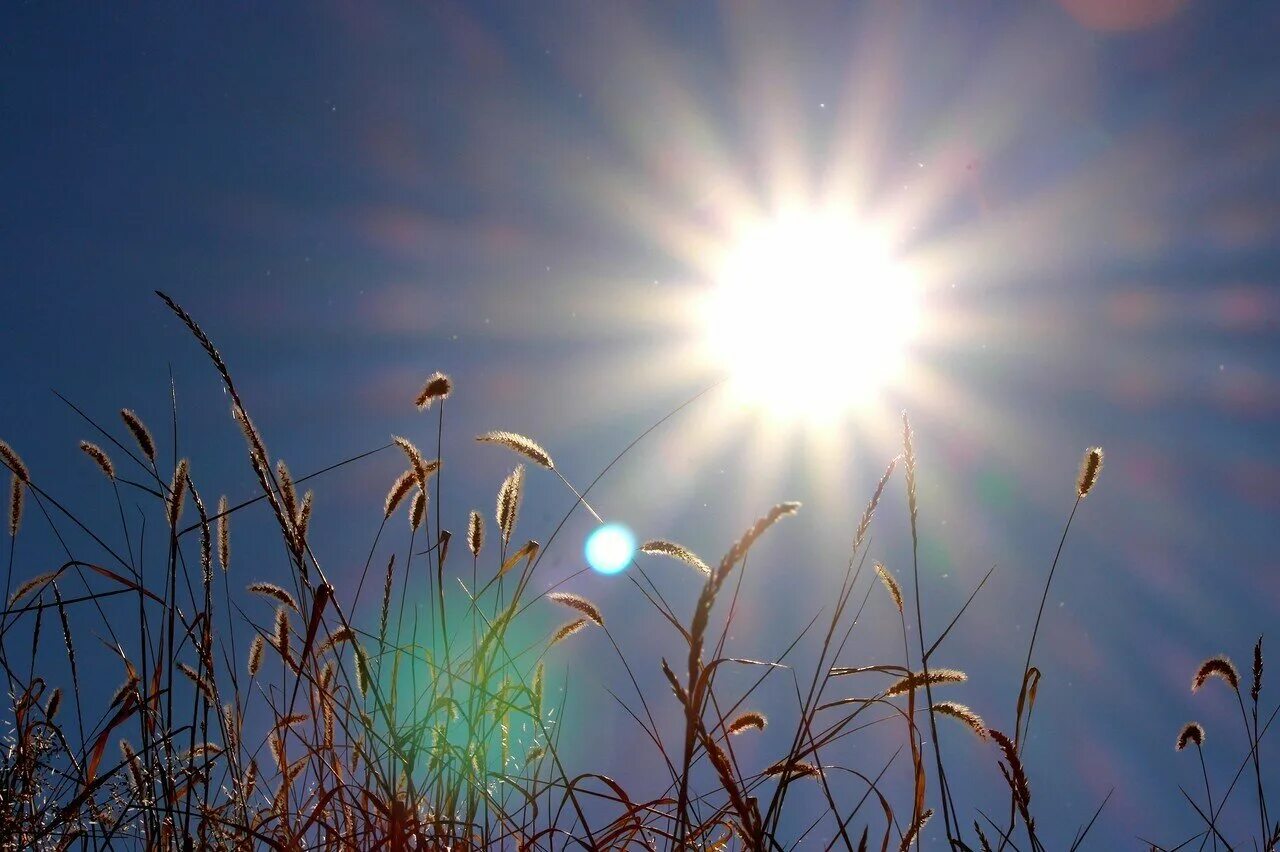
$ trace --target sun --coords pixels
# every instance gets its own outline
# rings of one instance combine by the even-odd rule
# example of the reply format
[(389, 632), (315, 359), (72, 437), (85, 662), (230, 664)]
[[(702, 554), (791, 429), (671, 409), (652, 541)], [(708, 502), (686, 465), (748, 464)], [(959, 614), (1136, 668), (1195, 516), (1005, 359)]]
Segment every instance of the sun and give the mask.
[(727, 374), (739, 399), (784, 420), (829, 420), (870, 404), (902, 378), (920, 327), (919, 294), (916, 279), (875, 232), (850, 217), (821, 213), (794, 213), (743, 228), (716, 267), (714, 289), (705, 306), (706, 337), (711, 356)]

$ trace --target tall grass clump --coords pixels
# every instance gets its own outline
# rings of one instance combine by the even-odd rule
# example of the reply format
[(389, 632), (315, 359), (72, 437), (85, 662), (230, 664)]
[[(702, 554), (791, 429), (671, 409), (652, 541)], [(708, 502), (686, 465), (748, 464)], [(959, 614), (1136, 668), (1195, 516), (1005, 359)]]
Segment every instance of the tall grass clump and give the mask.
[[(300, 475), (271, 453), (218, 348), (185, 309), (159, 294), (205, 352), (227, 396), (256, 492), (212, 498), (199, 457), (177, 458), (177, 421), (155, 433), (132, 408), (113, 427), (70, 405), (92, 433), (79, 449), (96, 466), (115, 527), (92, 529), (77, 502), (100, 499), (102, 493), (62, 494), (2, 441), (0, 459), (10, 474), (5, 610), (0, 617), (0, 656), (8, 686), (6, 742), (0, 757), (0, 846), (6, 849), (615, 849), (784, 850), (823, 835), (841, 849), (919, 849), (926, 842), (959, 850), (1042, 849), (1026, 742), (1040, 677), (1034, 655), (1044, 605), (1076, 511), (1098, 485), (1103, 451), (1086, 450), (1066, 526), (1049, 570), (1018, 688), (1010, 735), (988, 725), (979, 711), (944, 696), (967, 676), (946, 655), (946, 640), (991, 573), (942, 629), (924, 624), (918, 542), (922, 465), (904, 415), (902, 455), (889, 461), (857, 521), (828, 609), (814, 623), (810, 658), (754, 659), (727, 655), (750, 555), (776, 525), (801, 512), (795, 501), (767, 506), (713, 562), (668, 539), (647, 539), (639, 553), (685, 563), (686, 598), (670, 599), (637, 562), (625, 577), (637, 597), (626, 618), (652, 619), (681, 649), (670, 659), (625, 652), (609, 628), (619, 619), (566, 584), (547, 585), (538, 571), (567, 522), (531, 535), (520, 523), (528, 476), (555, 477), (583, 513), (600, 516), (539, 441), (513, 431), (489, 431), (475, 440), (514, 457), (489, 507), (452, 506), (442, 492), (444, 409), (455, 404), (453, 380), (436, 372), (405, 403), (430, 414), (425, 436), (401, 437), (321, 471)], [(666, 773), (634, 791), (568, 757), (562, 707), (549, 700), (548, 678), (562, 679), (562, 644), (591, 641), (615, 653), (635, 691), (633, 747), (651, 749)], [(384, 451), (399, 462), (381, 504), (343, 522), (372, 526), (372, 543), (353, 587), (338, 586), (309, 533), (325, 472)], [(1259, 716), (1263, 647), (1258, 641), (1247, 705), (1235, 667), (1223, 657), (1209, 659), (1195, 675), (1195, 689), (1217, 680), (1239, 700), (1247, 754), (1237, 776), (1252, 769), (1263, 843), (1273, 842), (1259, 747), (1273, 716)], [(902, 476), (913, 548), (898, 573), (868, 559), (874, 518)], [(902, 628), (902, 658), (850, 664), (852, 631), (867, 605), (886, 606)], [(963, 817), (954, 796), (957, 774), (1005, 780), (1009, 814), (990, 807)], [(855, 765), (846, 738), (873, 725), (902, 739), (906, 756), (879, 766)], [(1214, 795), (1203, 761), (1204, 799), (1186, 798), (1206, 822), (1198, 840), (1226, 843), (1218, 827), (1235, 783)], [(939, 736), (975, 736), (991, 752), (983, 765), (949, 766)], [(278, 533), (278, 549), (234, 543), (237, 525), (255, 513)], [(759, 687), (784, 671), (796, 698), (792, 706), (758, 707)], [(20, 546), (26, 517), (51, 531), (59, 549), (45, 554)], [(86, 664), (119, 680), (106, 695), (85, 688)], [(1204, 755), (1205, 730), (1190, 724), (1175, 741)], [(762, 759), (742, 745), (764, 741), (766, 728), (783, 745)], [(445, 517), (465, 517), (464, 547), (454, 547)], [(525, 625), (558, 614), (563, 620), (531, 639)], [(641, 687), (637, 672), (663, 676), (665, 695)], [(751, 675), (744, 689), (721, 675), (736, 668)], [(1089, 819), (1068, 847), (1080, 847), (1094, 822)], [(427, 606), (405, 605), (426, 586)]]

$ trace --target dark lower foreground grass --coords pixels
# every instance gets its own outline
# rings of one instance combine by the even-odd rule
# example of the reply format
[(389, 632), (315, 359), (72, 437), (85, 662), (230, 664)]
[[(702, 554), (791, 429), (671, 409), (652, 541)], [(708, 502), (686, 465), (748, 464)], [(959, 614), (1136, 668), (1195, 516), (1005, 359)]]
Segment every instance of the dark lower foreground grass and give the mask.
[[(505, 431), (478, 437), (514, 455), (492, 514), (472, 511), (464, 534), (441, 527), (441, 437), (451, 381), (441, 373), (428, 378), (415, 403), (436, 418), (436, 453), (425, 452), (403, 437), (380, 449), (402, 455), (405, 472), (390, 485), (375, 538), (355, 589), (335, 589), (308, 535), (318, 471), (299, 478), (270, 454), (214, 345), (182, 308), (161, 296), (204, 348), (227, 391), (259, 493), (238, 503), (203, 493), (186, 460), (162, 461), (161, 444), (135, 412), (124, 410), (118, 425), (95, 422), (72, 406), (93, 434), (80, 448), (105, 479), (114, 524), (93, 529), (77, 495), (52, 494), (6, 443), (0, 455), (10, 474), (6, 609), (0, 619), (0, 656), (9, 695), (0, 776), (0, 848), (433, 849), (784, 849), (821, 844), (824, 848), (908, 850), (933, 837), (957, 850), (1075, 849), (1085, 845), (1098, 812), (1086, 814), (1073, 838), (1045, 838), (1037, 831), (1035, 787), (1021, 754), (1039, 697), (1035, 645), (1048, 592), (1077, 511), (1099, 480), (1104, 455), (1097, 447), (1085, 451), (1072, 508), (1048, 574), (1028, 647), (1012, 731), (990, 729), (979, 712), (941, 694), (966, 673), (937, 665), (937, 654), (991, 573), (947, 624), (908, 631), (908, 618), (922, 626), (922, 590), (916, 560), (917, 462), (905, 417), (902, 455), (889, 462), (859, 521), (829, 609), (806, 630), (817, 655), (799, 660), (728, 658), (723, 650), (737, 614), (744, 565), (755, 542), (801, 507), (782, 502), (767, 510), (712, 564), (673, 541), (649, 541), (640, 550), (684, 563), (700, 580), (697, 600), (669, 600), (637, 564), (627, 575), (654, 619), (680, 637), (680, 655), (656, 660), (623, 651), (598, 606), (566, 587), (534, 592), (530, 580), (569, 516), (540, 543), (517, 534), (526, 476), (555, 476), (591, 515), (590, 487), (578, 491), (537, 441)], [(633, 741), (652, 751), (662, 772), (637, 792), (565, 759), (563, 714), (546, 685), (557, 644), (593, 631), (615, 651), (635, 690)], [(1177, 748), (1199, 752), (1204, 789), (1182, 792), (1200, 830), (1152, 848), (1277, 848), (1280, 829), (1267, 803), (1262, 743), (1276, 713), (1261, 704), (1262, 640), (1245, 679), (1227, 658), (1209, 658), (1195, 675), (1193, 686), (1234, 690), (1248, 747), (1233, 778), (1212, 779), (1203, 762), (1204, 730), (1192, 722), (1177, 737)], [(984, 742), (1008, 785), (1004, 798), (975, 813), (958, 813), (952, 792), (975, 767), (947, 765), (938, 744), (937, 727), (956, 724)], [(867, 558), (870, 529), (890, 481), (904, 479), (914, 546), (909, 584)], [(902, 657), (878, 664), (838, 666), (858, 616), (866, 605), (892, 607), (902, 628)], [(896, 727), (903, 745), (895, 759), (875, 766), (843, 765), (833, 745), (869, 725)], [(233, 527), (252, 513), (268, 517), (280, 540), (274, 552), (237, 553)], [(767, 728), (784, 730), (787, 746), (769, 766), (747, 766), (733, 746)], [(795, 706), (768, 719), (751, 704), (759, 686), (783, 672), (794, 681)], [(1226, 836), (1220, 820), (1226, 805), (1257, 810), (1255, 837)], [(120, 670), (120, 687), (106, 696), (82, 688), (88, 670), (108, 661)], [(56, 550), (19, 555), (17, 540), (31, 523), (49, 527)], [(561, 608), (564, 623), (536, 636), (524, 628), (531, 605)], [(669, 690), (643, 691), (632, 667), (660, 667)], [(385, 563), (372, 561), (384, 536), (402, 536), (407, 518), (408, 538)], [(426, 606), (406, 606), (410, 572), (430, 590)], [(353, 618), (370, 596), (381, 600), (373, 624)], [(732, 669), (751, 673), (747, 688), (725, 686)], [(889, 777), (906, 778), (908, 796), (890, 796)], [(239, 573), (273, 563), (287, 566), (268, 577)]]

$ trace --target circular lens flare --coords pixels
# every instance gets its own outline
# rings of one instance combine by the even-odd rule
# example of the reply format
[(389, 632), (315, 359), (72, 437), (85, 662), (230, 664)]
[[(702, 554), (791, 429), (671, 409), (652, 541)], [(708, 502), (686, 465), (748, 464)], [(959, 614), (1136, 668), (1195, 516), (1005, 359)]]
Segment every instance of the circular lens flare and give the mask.
[(875, 234), (850, 219), (817, 213), (787, 216), (747, 229), (726, 255), (717, 275), (717, 287), (707, 306), (708, 341), (715, 358), (729, 371), (733, 385), (743, 400), (760, 405), (782, 418), (827, 418), (868, 403), (902, 373), (920, 322), (916, 283)]
[(636, 547), (635, 537), (626, 526), (616, 523), (602, 525), (588, 536), (584, 549), (586, 560), (592, 569), (603, 574), (615, 574), (625, 569), (630, 563), (634, 555)]

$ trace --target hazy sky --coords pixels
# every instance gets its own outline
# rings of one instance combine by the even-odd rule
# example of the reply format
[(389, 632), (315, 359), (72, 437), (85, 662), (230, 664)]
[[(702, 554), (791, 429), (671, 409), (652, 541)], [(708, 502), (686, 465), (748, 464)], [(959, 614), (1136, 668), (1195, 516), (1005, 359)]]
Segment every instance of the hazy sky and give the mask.
[[(1100, 485), (1079, 511), (1052, 594), (1036, 658), (1045, 675), (1027, 758), (1045, 835), (1068, 838), (1115, 786), (1092, 848), (1180, 843), (1196, 827), (1176, 787), (1200, 790), (1199, 767), (1171, 747), (1179, 726), (1194, 717), (1206, 724), (1218, 788), (1243, 754), (1235, 707), (1224, 690), (1188, 693), (1197, 662), (1219, 651), (1245, 662), (1257, 634), (1274, 629), (1280, 586), (1275, 519), (1280, 506), (1280, 74), (1280, 11), (1266, 3), (1144, 1), (1119, 16), (1102, 2), (1025, 3), (713, 4), (7, 4), (0, 13), (0, 368), (5, 380), (0, 431), (53, 493), (72, 496), (105, 525), (116, 510), (74, 445), (89, 429), (49, 391), (56, 389), (114, 428), (117, 407), (137, 407), (169, 452), (169, 370), (179, 392), (181, 449), (207, 494), (249, 495), (255, 486), (214, 372), (151, 291), (165, 289), (198, 318), (225, 353), (271, 449), (301, 472), (383, 444), (393, 432), (433, 442), (435, 425), (410, 406), (423, 377), (441, 368), (458, 383), (446, 417), (446, 526), (460, 530), (469, 507), (486, 509), (512, 459), (469, 441), (480, 430), (510, 427), (544, 442), (568, 477), (585, 483), (640, 431), (715, 377), (692, 305), (710, 286), (705, 255), (732, 238), (736, 223), (806, 199), (842, 199), (927, 272), (926, 323), (910, 379), (837, 429), (838, 441), (772, 427), (715, 393), (641, 443), (592, 494), (602, 514), (715, 559), (756, 515), (782, 498), (807, 504), (754, 555), (733, 653), (771, 657), (831, 598), (857, 515), (896, 445), (899, 410), (912, 410), (918, 433), (926, 633), (935, 636), (990, 566), (999, 567), (941, 656), (972, 676), (953, 696), (1009, 728), (1030, 618), (1071, 501), (1080, 451), (1098, 443), (1109, 453)], [(634, 695), (604, 641), (585, 635), (564, 647), (575, 754), (647, 795), (633, 724), (602, 689)], [(386, 452), (318, 483), (316, 539), (337, 579), (356, 577), (400, 461)], [(663, 695), (656, 656), (680, 651), (631, 586), (616, 578), (586, 577), (572, 587), (598, 600), (645, 683)], [(944, 747), (974, 781), (959, 794), (962, 811), (1001, 809), (995, 753), (955, 726), (941, 731)], [(905, 581), (911, 576), (901, 481), (896, 479), (869, 552)], [(896, 623), (876, 593), (843, 663), (897, 660)], [(540, 539), (573, 499), (548, 478), (535, 478), (521, 530)], [(13, 576), (47, 571), (53, 541), (37, 515), (29, 515)], [(871, 764), (900, 744), (900, 729), (861, 733), (829, 759)], [(547, 565), (547, 583), (581, 565), (582, 516)], [(772, 763), (787, 737), (782, 725), (743, 748), (747, 765)], [(691, 612), (696, 579), (654, 563), (669, 593)], [(756, 703), (773, 718), (788, 719), (790, 684), (782, 681)], [(284, 569), (243, 550), (244, 582)]]

